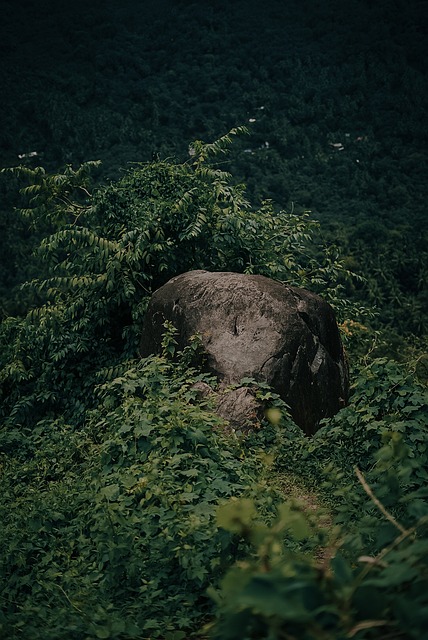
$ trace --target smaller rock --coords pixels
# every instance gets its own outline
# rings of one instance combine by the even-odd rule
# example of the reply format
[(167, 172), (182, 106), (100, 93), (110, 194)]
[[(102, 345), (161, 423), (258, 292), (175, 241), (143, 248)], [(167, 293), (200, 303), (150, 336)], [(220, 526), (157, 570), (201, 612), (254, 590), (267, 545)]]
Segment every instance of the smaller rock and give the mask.
[(247, 387), (239, 387), (234, 389), (225, 389), (217, 394), (215, 410), (217, 414), (224, 418), (228, 421), (230, 427), (236, 430), (243, 431), (260, 426), (260, 419), (261, 407), (251, 390)]
[(197, 382), (191, 388), (197, 392), (199, 399), (211, 399), (214, 412), (227, 422), (225, 426), (235, 431), (243, 431), (256, 428), (260, 425), (260, 421), (263, 413), (262, 406), (255, 397), (253, 392), (250, 388), (246, 387), (231, 388), (224, 385), (219, 386), (218, 391), (214, 391), (207, 383), (201, 382)]

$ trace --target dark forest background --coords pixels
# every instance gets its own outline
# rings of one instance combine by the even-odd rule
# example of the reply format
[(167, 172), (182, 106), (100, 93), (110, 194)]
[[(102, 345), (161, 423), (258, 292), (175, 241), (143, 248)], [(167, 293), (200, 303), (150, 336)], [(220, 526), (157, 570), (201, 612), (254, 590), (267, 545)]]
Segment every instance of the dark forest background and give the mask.
[[(3, 3), (3, 19), (0, 28), (1, 82), (0, 161), (2, 167), (22, 164), (54, 171), (68, 163), (75, 167), (88, 160), (102, 160), (96, 181), (116, 180), (130, 163), (169, 158), (189, 160), (189, 144), (196, 139), (212, 141), (236, 126), (248, 125), (251, 135), (238, 140), (223, 167), (245, 183), (254, 206), (267, 197), (279, 208), (296, 211), (309, 210), (320, 225), (324, 242), (338, 247), (348, 267), (367, 279), (347, 294), (377, 307), (379, 314), (374, 326), (386, 327), (391, 335), (424, 335), (427, 315), (426, 189), (427, 83), (425, 58), (426, 24), (423, 19), (424, 3), (416, 0), (362, 1), (271, 0), (267, 2), (166, 0), (69, 2), (11, 0)], [(8, 177), (2, 180), (0, 236), (1, 247), (0, 290), (3, 317), (20, 309), (14, 287), (31, 275), (30, 254), (37, 241), (12, 209), (18, 204), (16, 184)]]

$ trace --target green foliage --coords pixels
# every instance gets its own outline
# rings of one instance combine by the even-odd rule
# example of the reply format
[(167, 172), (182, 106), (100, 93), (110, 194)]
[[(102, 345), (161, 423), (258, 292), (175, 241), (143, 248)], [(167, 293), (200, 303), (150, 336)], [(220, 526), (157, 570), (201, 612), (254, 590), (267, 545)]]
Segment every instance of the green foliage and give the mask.
[(0, 339), (4, 345), (0, 365), (0, 376), (4, 384), (2, 413), (8, 424), (27, 424), (51, 411), (60, 411), (70, 420), (81, 420), (84, 405), (90, 406), (92, 389), (97, 377), (137, 353), (142, 318), (151, 292), (173, 276), (192, 269), (223, 270), (264, 274), (286, 282), (321, 290), (341, 313), (360, 313), (342, 295), (344, 284), (352, 277), (338, 258), (327, 252), (325, 260), (318, 260), (312, 246), (317, 225), (304, 213), (277, 212), (269, 201), (256, 210), (245, 199), (243, 185), (234, 185), (231, 175), (205, 163), (207, 159), (225, 151), (232, 137), (244, 131), (236, 129), (212, 144), (195, 143), (197, 154), (192, 162), (182, 164), (166, 161), (138, 164), (119, 180), (89, 193), (88, 173), (96, 163), (87, 163), (77, 170), (67, 167), (62, 173), (49, 175), (41, 168), (31, 170), (20, 167), (15, 173), (35, 182), (23, 189), (23, 195), (29, 200), (23, 214), (43, 231), (47, 224), (55, 230), (41, 240), (39, 253), (43, 278), (36, 278), (22, 285), (32, 303), (25, 317), (5, 319)]
[(29, 220), (32, 228), (37, 229), (40, 225), (43, 229), (51, 227), (60, 227), (69, 222), (75, 223), (88, 206), (85, 202), (91, 195), (88, 190), (91, 183), (91, 172), (100, 165), (100, 161), (90, 161), (83, 163), (76, 171), (70, 164), (65, 167), (63, 172), (51, 175), (42, 167), (31, 168), (24, 165), (2, 169), (1, 173), (9, 174), (20, 180), (24, 180), (30, 183), (20, 189), (20, 193), (28, 202), (28, 207), (20, 209), (20, 214)]
[[(419, 384), (405, 368), (382, 359), (370, 360), (367, 347), (374, 335), (358, 320), (368, 312), (345, 295), (354, 286), (347, 263), (316, 240), (317, 226), (304, 210), (279, 211), (267, 200), (258, 208), (249, 205), (243, 185), (235, 185), (230, 174), (208, 162), (225, 152), (235, 135), (245, 132), (238, 127), (214, 143), (195, 142), (194, 155), (187, 162), (159, 161), (137, 164), (119, 179), (89, 192), (87, 179), (92, 163), (56, 174), (20, 168), (13, 173), (35, 182), (24, 188), (25, 214), (43, 237), (40, 247), (40, 276), (24, 284), (24, 314), (4, 318), (0, 328), (1, 425), (0, 430), (0, 576), (0, 633), (9, 638), (155, 638), (183, 640), (215, 616), (213, 596), (220, 616), (212, 631), (217, 638), (347, 638), (403, 637), (424, 638), (427, 604), (426, 530), (427, 430), (424, 359), (420, 354), (414, 367)], [(200, 357), (198, 336), (178, 354), (174, 327), (166, 322), (161, 355), (137, 359), (141, 322), (151, 292), (172, 276), (191, 269), (230, 270), (262, 274), (319, 291), (334, 305), (363, 362), (354, 371), (351, 402), (308, 440), (290, 420), (284, 403), (265, 385), (244, 379), (267, 406), (268, 425), (247, 435), (226, 435), (208, 400), (198, 399), (195, 382), (214, 382), (193, 367)], [(277, 511), (279, 477), (289, 472), (321, 487), (340, 525), (332, 539), (299, 504), (289, 501)]]
[[(296, 539), (311, 538), (312, 546), (320, 537), (326, 539), (326, 531), (313, 530), (306, 514), (293, 503), (287, 502), (280, 508), (278, 520), (269, 528), (255, 521), (254, 505), (248, 500), (227, 504), (219, 513), (219, 522), (227, 530), (251, 540), (255, 549), (255, 555), (239, 563), (226, 574), (219, 592), (210, 591), (219, 608), (219, 619), (213, 626), (212, 637), (221, 640), (232, 640), (300, 638), (304, 639), (337, 640), (344, 638), (425, 638), (428, 619), (428, 566), (427, 562), (428, 542), (428, 509), (406, 529), (379, 503), (386, 520), (376, 527), (363, 514), (359, 528), (359, 538), (377, 533), (382, 542), (382, 550), (375, 555), (362, 554), (362, 544), (356, 544), (353, 536), (337, 537), (342, 534), (339, 529), (321, 559), (289, 551), (284, 541), (284, 532), (289, 530)], [(378, 500), (362, 478), (371, 499), (371, 505)]]
[[(218, 619), (212, 626), (212, 637), (224, 640), (313, 638), (337, 640), (343, 638), (425, 638), (428, 619), (428, 512), (427, 493), (428, 461), (426, 448), (428, 424), (426, 388), (416, 382), (404, 368), (383, 360), (373, 360), (356, 375), (351, 403), (331, 419), (309, 440), (290, 431), (277, 446), (276, 466), (283, 474), (292, 471), (308, 482), (322, 484), (323, 492), (336, 512), (334, 527), (323, 527), (321, 513), (317, 527), (304, 504), (290, 500), (281, 507), (277, 521), (269, 527), (261, 522), (251, 501), (230, 502), (218, 512), (219, 522), (225, 529), (250, 541), (256, 553), (239, 562), (226, 574), (219, 591), (210, 591), (218, 607)], [(300, 543), (300, 549), (291, 547), (288, 532)]]
[[(351, 235), (341, 252), (353, 255), (352, 264), (353, 270), (366, 276), (360, 287), (360, 296), (364, 296), (367, 302), (383, 310), (376, 323), (378, 327), (384, 326), (395, 327), (402, 332), (410, 332), (422, 336), (426, 334), (426, 290), (427, 272), (426, 237), (424, 233), (414, 233), (407, 227), (400, 230), (390, 229), (371, 222), (361, 224)], [(377, 245), (381, 238), (381, 246)]]
[[(288, 0), (286, 11), (281, 0), (249, 5), (242, 0), (211, 2), (204, 11), (193, 2), (164, 0), (160, 5), (125, 0), (118, 6), (87, 5), (77, 0), (78, 26), (73, 11), (48, 0), (42, 5), (7, 3), (8, 18), (0, 24), (4, 55), (0, 78), (3, 89), (0, 135), (2, 167), (22, 162), (30, 172), (38, 161), (50, 171), (61, 165), (78, 166), (93, 157), (102, 159), (101, 179), (120, 177), (120, 168), (137, 159), (146, 162), (156, 157), (189, 158), (188, 140), (214, 139), (239, 123), (248, 123), (252, 136), (237, 144), (225, 167), (248, 186), (247, 198), (255, 205), (271, 197), (285, 209), (299, 211), (311, 209), (314, 219), (321, 220), (327, 244), (338, 244), (352, 269), (365, 277), (365, 283), (345, 291), (354, 301), (375, 303), (380, 311), (376, 326), (422, 335), (426, 330), (426, 167), (426, 118), (427, 86), (424, 65), (423, 3), (396, 0), (393, 12), (388, 2), (370, 4), (357, 0), (348, 8), (338, 0), (315, 3), (299, 0)], [(9, 250), (3, 253), (0, 288), (8, 299), (12, 282), (28, 279), (25, 260), (15, 260)], [(21, 230), (9, 225), (10, 206), (3, 201), (1, 215), (8, 243), (25, 256), (30, 245)], [(206, 148), (201, 160), (228, 141), (225, 136)]]
[[(428, 539), (427, 473), (427, 390), (402, 366), (380, 359), (361, 366), (355, 374), (350, 404), (331, 419), (310, 439), (285, 427), (283, 416), (285, 412), (278, 400), (272, 422), (279, 431), (274, 466), (280, 474), (295, 473), (308, 483), (320, 486), (335, 512), (334, 526), (316, 525), (305, 504), (290, 500), (280, 509), (277, 521), (268, 527), (261, 521), (252, 501), (231, 502), (218, 513), (219, 523), (227, 530), (251, 542), (255, 553), (240, 561), (225, 576), (220, 591), (210, 591), (218, 607), (218, 620), (212, 627), (212, 637), (224, 640), (255, 638), (315, 638), (336, 640), (344, 637), (371, 638), (426, 638), (428, 570), (427, 561)], [(297, 545), (290, 544), (290, 531)]]
[(428, 454), (426, 444), (426, 437), (428, 426), (428, 396), (426, 387), (418, 383), (405, 367), (383, 359), (375, 359), (355, 372), (350, 403), (319, 430), (306, 450), (305, 464), (309, 470), (313, 464), (318, 473), (328, 462), (349, 473), (355, 464), (365, 472), (372, 467), (374, 455), (386, 441), (393, 441), (397, 437), (408, 447), (412, 458), (412, 471), (409, 478), (415, 487), (424, 485), (428, 479)]
[[(127, 369), (96, 389), (96, 407), (89, 412), (84, 428), (77, 430), (59, 418), (40, 420), (30, 435), (2, 456), (2, 528), (1, 540), (3, 613), (0, 623), (6, 637), (55, 638), (62, 634), (91, 638), (180, 637), (215, 615), (205, 589), (217, 605), (217, 622), (209, 628), (214, 638), (356, 638), (424, 638), (428, 587), (426, 476), (420, 474), (426, 466), (422, 391), (400, 367), (376, 361), (358, 378), (351, 405), (331, 420), (331, 435), (327, 425), (309, 441), (286, 427), (285, 418), (276, 414), (272, 433), (268, 428), (239, 442), (222, 435), (219, 419), (197, 401), (193, 383), (207, 379), (188, 367), (192, 346), (173, 363), (174, 330), (167, 326), (163, 355), (129, 363)], [(279, 497), (272, 487), (272, 463), (302, 473), (306, 464), (313, 474), (323, 475), (321, 466), (331, 462), (323, 490), (337, 502), (337, 529), (318, 527), (316, 514), (308, 515), (304, 504), (289, 501), (278, 510), (278, 520), (271, 522)], [(348, 423), (352, 414), (361, 416), (359, 428), (371, 446), (352, 449)], [(345, 472), (356, 461), (367, 470), (358, 483)], [(412, 428), (405, 431), (393, 427), (414, 406)], [(264, 387), (259, 392), (277, 411), (283, 408), (279, 399)], [(370, 437), (371, 405), (382, 425)], [(269, 465), (260, 447), (275, 446), (275, 458)], [(293, 455), (283, 454), (287, 446)]]
[(209, 585), (216, 585), (240, 547), (216, 523), (216, 505), (231, 496), (256, 495), (261, 466), (255, 451), (244, 459), (237, 444), (221, 434), (219, 418), (197, 402), (193, 384), (205, 378), (187, 366), (185, 352), (175, 364), (161, 355), (129, 364), (127, 371), (96, 389), (97, 404), (79, 431), (59, 418), (40, 420), (27, 438), (34, 450), (14, 448), (8, 454), (2, 453), (1, 534), (0, 538), (2, 615), (0, 625), (3, 637), (52, 638), (69, 635), (78, 638), (182, 637), (172, 633), (193, 628), (211, 612), (210, 600), (203, 594)]

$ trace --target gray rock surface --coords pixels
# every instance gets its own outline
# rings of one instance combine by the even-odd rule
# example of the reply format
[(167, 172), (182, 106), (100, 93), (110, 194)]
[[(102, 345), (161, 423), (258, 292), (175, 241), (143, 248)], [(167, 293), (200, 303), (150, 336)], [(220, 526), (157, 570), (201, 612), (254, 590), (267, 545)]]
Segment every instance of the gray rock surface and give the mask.
[(192, 335), (199, 334), (206, 352), (208, 369), (217, 375), (224, 384), (237, 384), (244, 376), (268, 383), (288, 405), (293, 419), (309, 435), (315, 432), (321, 419), (335, 414), (347, 401), (349, 388), (348, 369), (333, 310), (330, 306), (318, 296), (306, 290), (288, 286), (263, 276), (201, 270), (184, 273), (172, 279), (153, 294), (146, 315), (141, 343), (141, 353), (143, 357), (159, 350), (164, 330), (163, 323), (169, 319), (178, 330), (177, 342), (182, 350)]
[(260, 427), (260, 421), (263, 416), (263, 408), (257, 400), (251, 388), (247, 387), (229, 387), (226, 385), (221, 385), (215, 390), (205, 382), (198, 382), (192, 387), (201, 399), (209, 398), (216, 413), (227, 422), (228, 427), (233, 430), (248, 431)]

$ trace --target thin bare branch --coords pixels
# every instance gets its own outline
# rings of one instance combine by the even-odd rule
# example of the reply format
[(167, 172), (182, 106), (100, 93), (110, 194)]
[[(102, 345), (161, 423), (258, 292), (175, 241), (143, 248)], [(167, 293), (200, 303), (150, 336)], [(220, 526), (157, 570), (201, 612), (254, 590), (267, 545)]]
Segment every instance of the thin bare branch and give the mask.
[(355, 472), (360, 483), (367, 494), (385, 517), (390, 522), (402, 533), (407, 533), (406, 529), (389, 513), (379, 499), (375, 496), (373, 492), (367, 483), (361, 471), (355, 466)]

